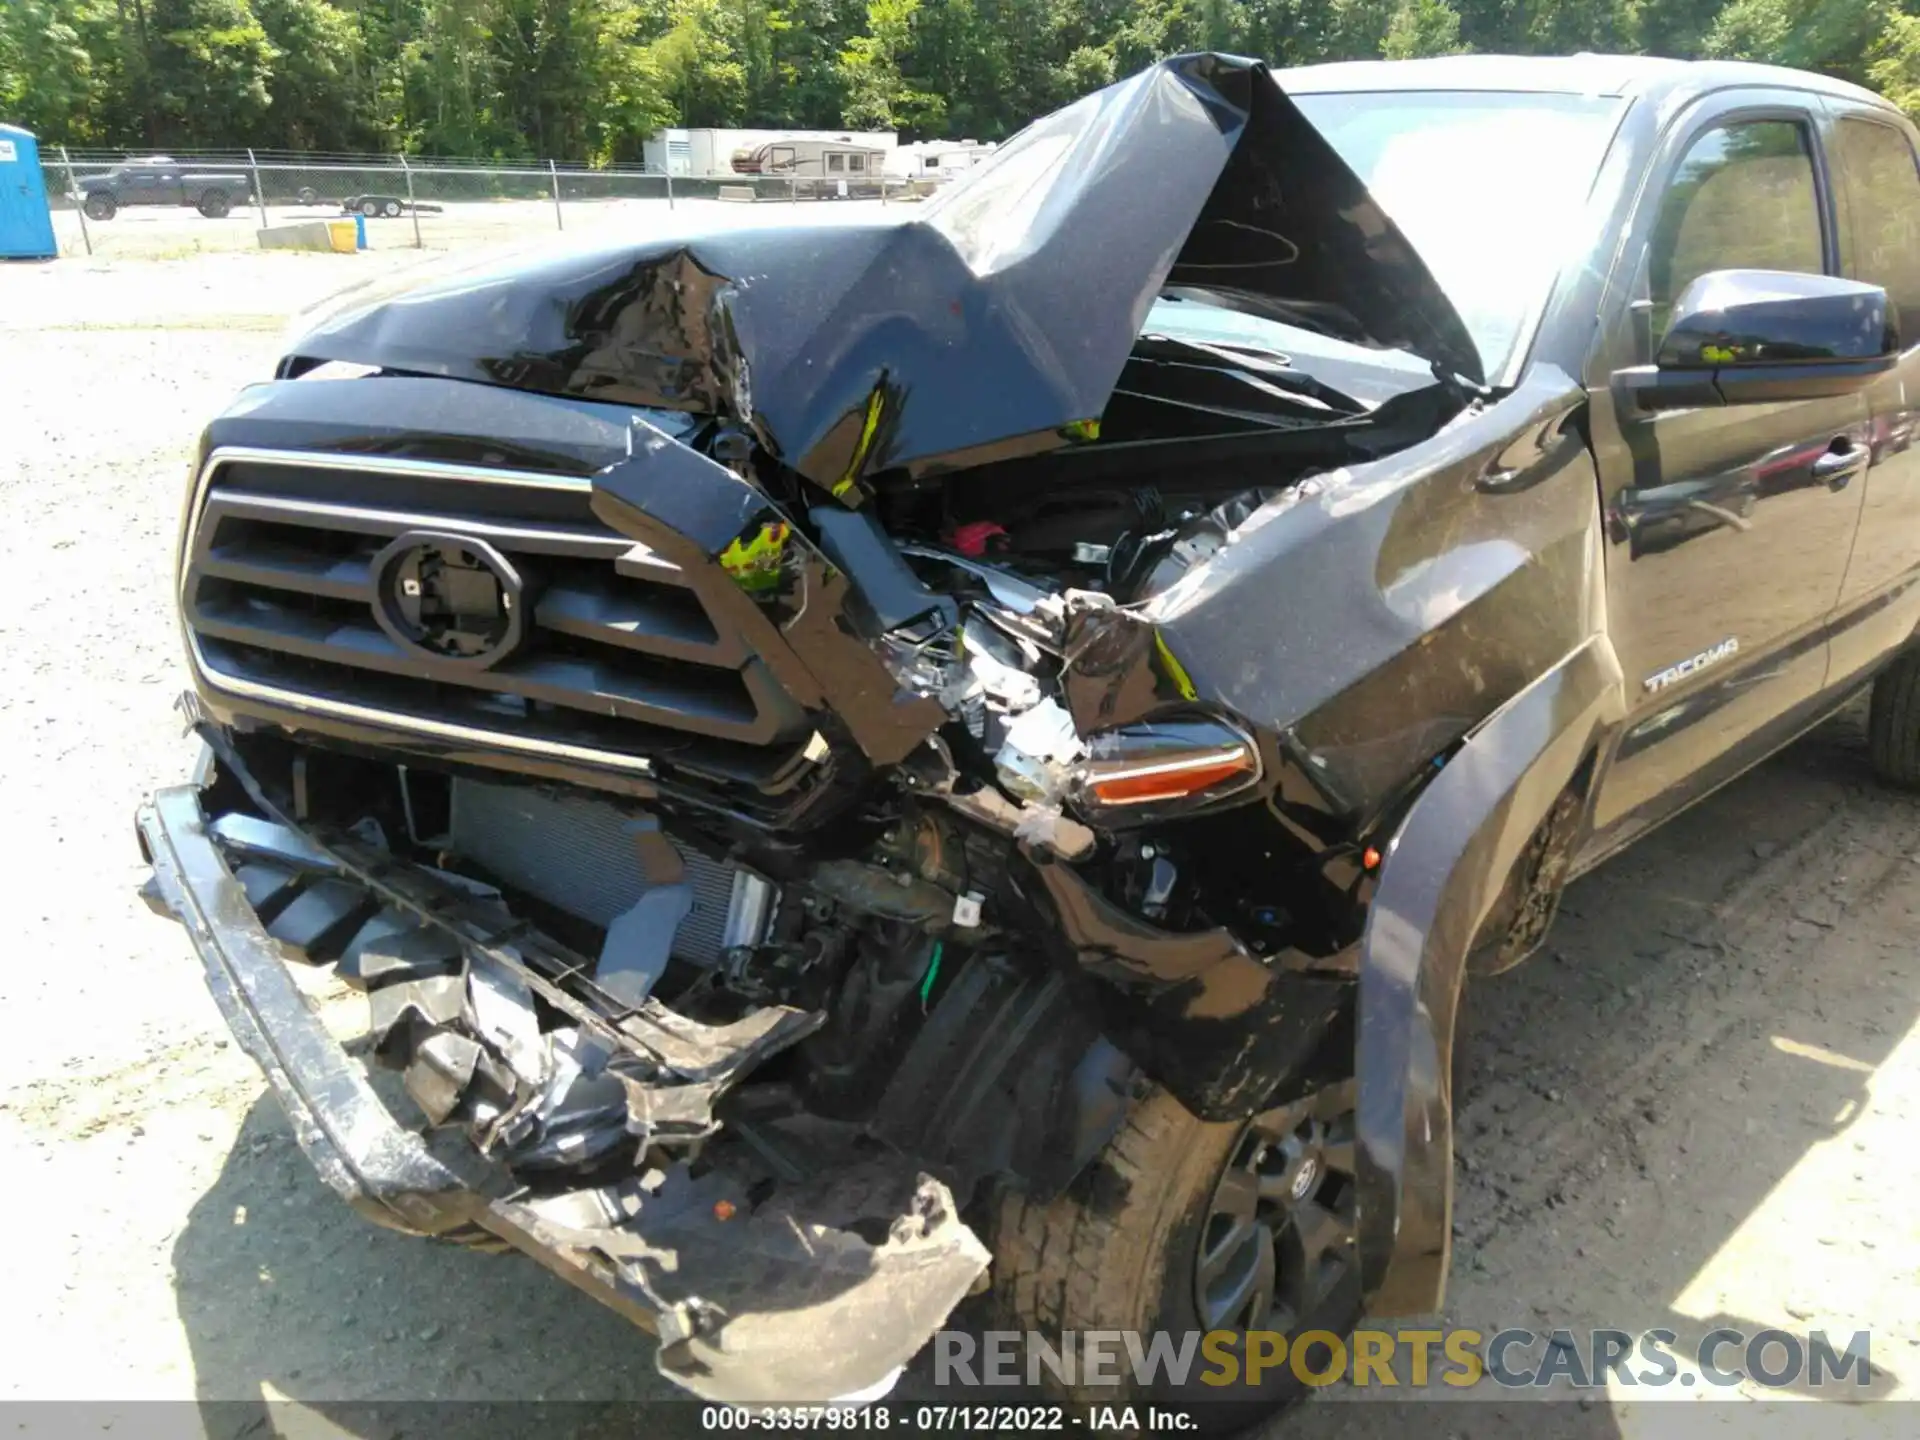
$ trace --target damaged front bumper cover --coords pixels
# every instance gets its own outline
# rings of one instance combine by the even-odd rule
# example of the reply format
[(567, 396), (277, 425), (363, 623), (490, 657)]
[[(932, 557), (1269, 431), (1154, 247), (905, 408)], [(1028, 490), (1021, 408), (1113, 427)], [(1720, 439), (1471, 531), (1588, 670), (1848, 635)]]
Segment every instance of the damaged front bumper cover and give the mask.
[[(583, 1189), (532, 1192), (500, 1164), (469, 1150), (449, 1160), (387, 1109), (365, 1070), (330, 1034), (293, 979), (280, 943), (269, 934), (210, 826), (194, 786), (159, 791), (137, 816), (141, 845), (153, 868), (148, 901), (183, 924), (202, 960), (209, 986), (238, 1042), (261, 1066), (305, 1153), (326, 1182), (366, 1218), (408, 1233), (465, 1238), (490, 1233), (658, 1336), (660, 1372), (699, 1396), (716, 1401), (820, 1401), (883, 1391), (985, 1270), (988, 1252), (958, 1217), (947, 1187), (892, 1158), (841, 1166), (754, 1203), (738, 1175), (719, 1165), (697, 1173), (683, 1161), (639, 1170)], [(410, 882), (431, 890), (431, 874), (390, 860), (384, 874), (399, 890), (373, 885), (367, 903), (371, 922)], [(329, 848), (294, 830), (317, 868), (340, 865)], [(349, 864), (332, 878), (347, 885), (371, 878)]]

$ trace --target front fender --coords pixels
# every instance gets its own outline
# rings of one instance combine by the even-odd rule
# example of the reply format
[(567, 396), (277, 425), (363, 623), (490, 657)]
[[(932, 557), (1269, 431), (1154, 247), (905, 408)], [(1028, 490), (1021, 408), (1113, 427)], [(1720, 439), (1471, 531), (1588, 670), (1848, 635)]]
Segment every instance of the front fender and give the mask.
[(1424, 1313), (1441, 1305), (1450, 1257), (1452, 1182), (1450, 1065), (1457, 1003), (1469, 949), (1514, 864), (1607, 728), (1618, 723), (1624, 704), (1620, 666), (1606, 637), (1597, 634), (1528, 686), (1473, 732), (1414, 804), (1383, 860), (1358, 962), (1358, 1243), (1363, 1286), (1370, 1314)]

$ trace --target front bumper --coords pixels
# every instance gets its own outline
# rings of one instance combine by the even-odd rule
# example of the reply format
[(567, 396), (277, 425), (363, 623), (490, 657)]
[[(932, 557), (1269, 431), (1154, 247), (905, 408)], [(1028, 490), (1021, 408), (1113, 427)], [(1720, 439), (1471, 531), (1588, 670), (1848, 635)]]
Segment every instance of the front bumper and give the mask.
[[(778, 1187), (770, 1198), (750, 1199), (738, 1176), (717, 1165), (696, 1176), (683, 1162), (568, 1191), (529, 1191), (505, 1166), (473, 1152), (449, 1161), (397, 1118), (308, 1004), (210, 827), (196, 787), (160, 790), (138, 813), (139, 840), (154, 873), (144, 893), (153, 908), (180, 921), (201, 957), (210, 989), (238, 1041), (260, 1066), (320, 1177), (360, 1213), (385, 1226), (420, 1235), (494, 1236), (658, 1336), (660, 1372), (703, 1398), (724, 1402), (829, 1400), (884, 1388), (947, 1316), (988, 1264), (985, 1248), (959, 1219), (946, 1187), (892, 1160), (846, 1165)], [(331, 863), (325, 846), (294, 831), (310, 863), (323, 870)], [(334, 883), (353, 883), (350, 867), (332, 872)], [(885, 1239), (870, 1244), (876, 1215)]]

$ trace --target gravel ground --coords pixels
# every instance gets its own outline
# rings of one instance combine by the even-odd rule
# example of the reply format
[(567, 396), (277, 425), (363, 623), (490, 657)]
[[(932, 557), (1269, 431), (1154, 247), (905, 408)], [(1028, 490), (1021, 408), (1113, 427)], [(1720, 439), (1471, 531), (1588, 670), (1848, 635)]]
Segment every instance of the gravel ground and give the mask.
[[(881, 209), (880, 201), (790, 202), (773, 198), (751, 203), (682, 197), (671, 207), (661, 198), (566, 198), (559, 223), (549, 200), (449, 201), (419, 216), (371, 217), (365, 222), (371, 251), (407, 249), (464, 250), (478, 245), (552, 239), (559, 230), (574, 237), (609, 228), (631, 230), (660, 225), (683, 216), (720, 217), (721, 224), (837, 221), (849, 214)], [(90, 222), (83, 235), (79, 213), (65, 208), (55, 212), (56, 239), (62, 254), (70, 258), (93, 257), (106, 260), (175, 260), (220, 254), (244, 254), (256, 251), (260, 213), (250, 205), (213, 220), (181, 206), (139, 206), (126, 208), (109, 221)], [(270, 205), (267, 218), (274, 225), (346, 218), (337, 208)], [(912, 204), (895, 198), (890, 205)]]
[[(530, 1265), (397, 1237), (359, 1222), (320, 1188), (251, 1065), (230, 1044), (182, 936), (139, 906), (131, 811), (145, 789), (180, 775), (190, 756), (169, 706), (186, 678), (167, 600), (167, 560), (192, 433), (239, 386), (268, 372), (286, 316), (345, 284), (417, 263), (401, 251), (346, 258), (274, 255), (0, 269), (0, 457), (11, 579), (0, 627), (0, 810), (10, 824), (3, 889), (18, 948), (0, 976), (0, 1159), (14, 1244), (0, 1350), (0, 1398), (297, 1402), (321, 1424), (371, 1434), (352, 1402), (433, 1399), (588, 1401), (560, 1429), (595, 1429), (607, 1403), (661, 1395), (644, 1337)], [(1858, 712), (1833, 722), (1574, 888), (1545, 956), (1470, 991), (1471, 1064), (1460, 1114), (1459, 1239), (1448, 1319), (1482, 1327), (1668, 1327), (1687, 1341), (1718, 1325), (1873, 1330), (1873, 1398), (1910, 1396), (1920, 1379), (1920, 1147), (1913, 1143), (1920, 1093), (1920, 849), (1912, 803), (1870, 783)], [(1642, 1435), (1672, 1406), (1638, 1406), (1618, 1387), (1597, 1404), (1546, 1406), (1518, 1419), (1484, 1406), (1415, 1417), (1421, 1433)], [(1295, 1434), (1405, 1434), (1406, 1411), (1333, 1398), (1294, 1416)], [(1907, 1433), (1909, 1406), (1799, 1406), (1819, 1433)], [(324, 1014), (351, 1029), (358, 1002), (319, 984)], [(1714, 1411), (1739, 1434), (1758, 1407)]]

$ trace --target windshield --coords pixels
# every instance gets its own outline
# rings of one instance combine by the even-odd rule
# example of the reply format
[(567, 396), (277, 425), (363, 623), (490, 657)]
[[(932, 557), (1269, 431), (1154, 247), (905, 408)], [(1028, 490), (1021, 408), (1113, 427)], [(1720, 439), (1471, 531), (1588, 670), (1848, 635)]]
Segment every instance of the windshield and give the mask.
[(1501, 373), (1579, 236), (1579, 220), (1622, 105), (1616, 98), (1538, 93), (1466, 91), (1293, 94), (1289, 97), (1328, 140), (1411, 242), (1463, 319), (1490, 377)]

